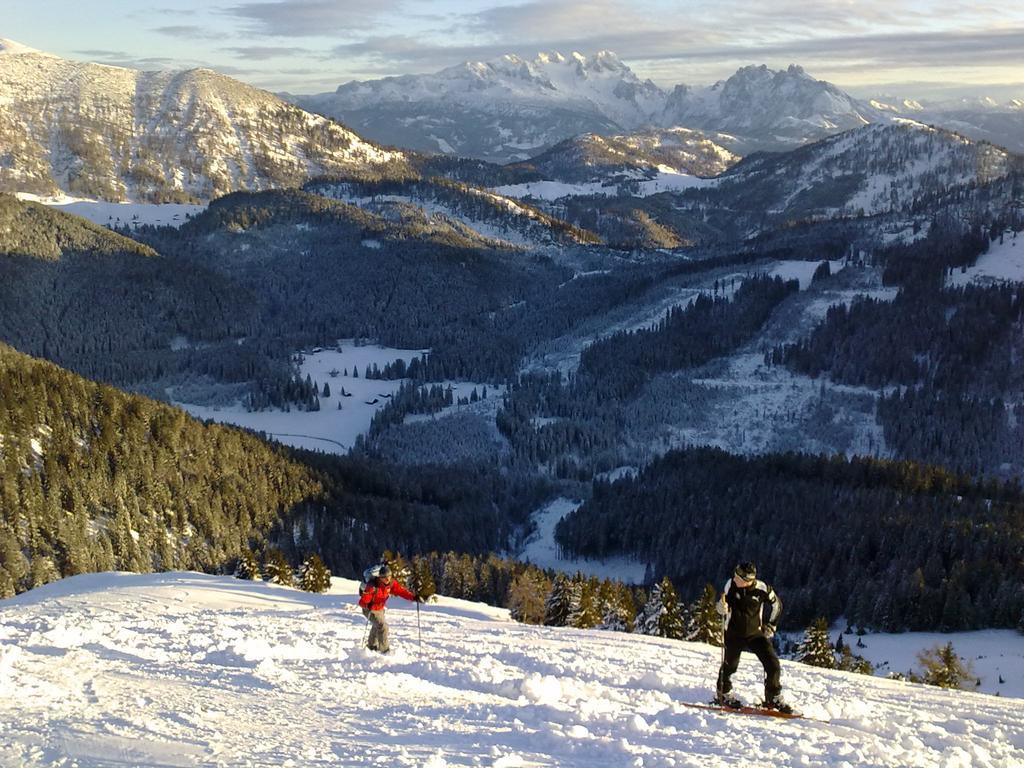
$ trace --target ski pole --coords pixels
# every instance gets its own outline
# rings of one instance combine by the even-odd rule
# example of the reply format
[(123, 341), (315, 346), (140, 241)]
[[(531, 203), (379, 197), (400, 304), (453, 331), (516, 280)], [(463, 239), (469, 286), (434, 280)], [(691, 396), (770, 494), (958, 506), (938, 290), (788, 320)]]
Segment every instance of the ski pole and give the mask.
[(422, 637), (420, 621), (420, 602), (418, 598), (416, 601), (417, 624), (420, 654), (422, 655)]

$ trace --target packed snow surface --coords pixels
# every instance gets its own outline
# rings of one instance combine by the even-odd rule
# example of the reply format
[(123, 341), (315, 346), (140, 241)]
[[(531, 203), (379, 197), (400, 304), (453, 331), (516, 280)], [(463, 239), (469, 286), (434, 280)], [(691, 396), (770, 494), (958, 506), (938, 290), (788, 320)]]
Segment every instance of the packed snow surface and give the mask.
[[(409, 362), (427, 350), (403, 350), (373, 345), (356, 346), (349, 340), (341, 342), (333, 349), (317, 349), (303, 356), (298, 370), (302, 379), (309, 375), (322, 391), (324, 384), (330, 384), (330, 397), (320, 396), (320, 411), (270, 409), (262, 411), (247, 411), (242, 404), (224, 408), (175, 402), (193, 416), (264, 432), (278, 441), (297, 447), (343, 454), (353, 447), (357, 436), (368, 431), (373, 417), (399, 389), (404, 380), (378, 380), (365, 378), (366, 368), (375, 364), (381, 369), (399, 359)], [(353, 370), (358, 370), (358, 377), (353, 376)], [(342, 388), (349, 396), (342, 395)]]
[[(311, 595), (284, 587), (191, 573), (141, 575), (110, 573), (69, 578), (0, 603), (0, 764), (7, 766), (431, 766), (546, 766), (592, 768), (596, 766), (887, 766), (1020, 766), (1024, 761), (1024, 700), (937, 689), (782, 662), (787, 695), (812, 719), (791, 721), (708, 712), (683, 705), (708, 700), (720, 653), (708, 646), (609, 632), (534, 627), (511, 622), (504, 611), (444, 597), (421, 610), (422, 647), (413, 605), (396, 598), (391, 603), (392, 654), (383, 657), (360, 648), (366, 623), (355, 605), (356, 583), (335, 578), (329, 594)], [(745, 656), (735, 680), (739, 694), (756, 699), (761, 683), (759, 664)]]
[(554, 538), (555, 527), (562, 518), (579, 507), (579, 502), (559, 497), (533, 513), (531, 519), (535, 526), (535, 531), (526, 541), (517, 558), (541, 567), (572, 574), (578, 571), (585, 575), (619, 580), (627, 583), (640, 584), (644, 581), (646, 564), (626, 557), (614, 557), (601, 560), (564, 557)]

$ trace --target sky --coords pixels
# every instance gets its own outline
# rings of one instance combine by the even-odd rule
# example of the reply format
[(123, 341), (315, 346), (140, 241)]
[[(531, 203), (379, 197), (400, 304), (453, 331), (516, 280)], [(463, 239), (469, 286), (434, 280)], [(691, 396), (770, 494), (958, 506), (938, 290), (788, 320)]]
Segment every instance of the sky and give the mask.
[(933, 92), (985, 94), (999, 97), (1024, 96), (1024, 2), (887, 0), (761, 0), (505, 0), (43, 0), (1, 0), (0, 36), (65, 57), (149, 69), (206, 66), (275, 92), (310, 93), (329, 91), (350, 80), (435, 71), (468, 60), (487, 60), (508, 53), (531, 57), (542, 51), (616, 52), (636, 73), (663, 86), (708, 84), (730, 76), (740, 66), (758, 63), (781, 69), (793, 63), (858, 95), (928, 96)]

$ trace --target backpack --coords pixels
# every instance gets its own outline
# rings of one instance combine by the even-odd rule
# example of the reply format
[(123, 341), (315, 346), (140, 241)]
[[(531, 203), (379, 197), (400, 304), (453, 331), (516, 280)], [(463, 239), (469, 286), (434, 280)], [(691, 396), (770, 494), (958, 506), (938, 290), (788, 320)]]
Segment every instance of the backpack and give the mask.
[(379, 563), (369, 567), (363, 572), (363, 579), (359, 586), (358, 590), (360, 597), (368, 589), (371, 583), (373, 583), (379, 576), (385, 564)]

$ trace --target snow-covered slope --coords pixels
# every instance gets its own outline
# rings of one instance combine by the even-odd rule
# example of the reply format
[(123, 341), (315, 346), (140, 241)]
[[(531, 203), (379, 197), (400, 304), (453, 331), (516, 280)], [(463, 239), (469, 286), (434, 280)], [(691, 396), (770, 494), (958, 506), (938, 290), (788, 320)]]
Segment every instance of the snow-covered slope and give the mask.
[(954, 133), (905, 120), (889, 124), (874, 124), (840, 134), (787, 153), (752, 155), (720, 176), (717, 187), (727, 199), (731, 194), (760, 213), (811, 216), (874, 214), (908, 209), (916, 200), (942, 194), (952, 188), (970, 184), (984, 184), (1006, 176), (1020, 160), (999, 147), (971, 141)]
[(81, 198), (159, 202), (196, 202), (241, 189), (257, 189), (298, 184), (315, 175), (356, 170), (379, 174), (404, 165), (402, 154), (381, 149), (326, 118), (304, 112), (273, 95), (207, 69), (151, 72), (66, 60), (5, 41), (0, 62), (0, 190), (48, 195), (62, 192)]
[(534, 170), (547, 180), (578, 182), (620, 177), (649, 178), (659, 173), (708, 177), (717, 176), (741, 159), (724, 146), (732, 137), (680, 128), (667, 129), (648, 129), (622, 135), (605, 136), (587, 134), (563, 141), (536, 157), (511, 167)]
[[(616, 633), (525, 626), (510, 621), (504, 611), (442, 597), (421, 610), (422, 646), (418, 642), (416, 611), (400, 599), (391, 601), (392, 655), (382, 657), (360, 649), (365, 623), (355, 604), (355, 583), (336, 579), (327, 595), (310, 595), (282, 587), (190, 573), (154, 575), (104, 574), (68, 578), (0, 604), (0, 764), (22, 766), (109, 765), (478, 766), (705, 766), (1019, 766), (1024, 759), (1024, 701), (955, 692), (782, 663), (788, 695), (814, 719), (790, 721), (712, 713), (683, 706), (708, 699), (719, 659), (718, 650), (706, 646)], [(740, 694), (755, 698), (761, 685), (756, 660), (745, 658), (735, 679)]]
[(1001, 101), (985, 96), (979, 96), (939, 101), (919, 101), (915, 99), (882, 96), (869, 102), (875, 107), (890, 114), (914, 119), (955, 131), (975, 140), (986, 140), (1018, 153), (1024, 153), (1024, 120), (1022, 114), (1024, 107), (1024, 98), (1017, 98)]

